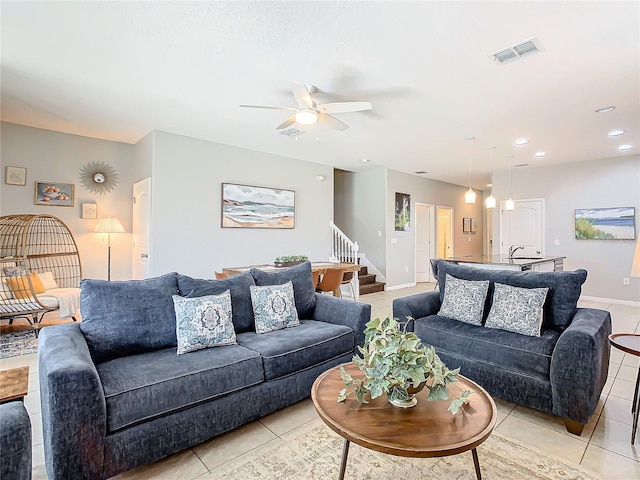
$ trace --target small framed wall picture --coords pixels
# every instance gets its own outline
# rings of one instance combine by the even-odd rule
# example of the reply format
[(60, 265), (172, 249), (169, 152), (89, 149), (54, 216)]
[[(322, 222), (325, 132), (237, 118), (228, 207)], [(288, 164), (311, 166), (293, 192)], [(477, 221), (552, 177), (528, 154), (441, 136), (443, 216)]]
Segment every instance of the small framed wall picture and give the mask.
[(474, 233), (478, 231), (478, 219), (476, 218), (471, 218), (471, 232)]
[(5, 175), (5, 183), (9, 185), (13, 185), (26, 186), (26, 168), (22, 167), (8, 166), (7, 165)]
[(60, 206), (73, 207), (75, 198), (74, 188), (74, 184), (66, 183), (36, 181), (34, 189), (34, 205)]
[(82, 219), (97, 219), (97, 204), (95, 203), (82, 203), (81, 206), (82, 209), (81, 216)]
[(463, 232), (466, 233), (470, 233), (471, 231), (471, 218), (465, 217), (463, 219)]

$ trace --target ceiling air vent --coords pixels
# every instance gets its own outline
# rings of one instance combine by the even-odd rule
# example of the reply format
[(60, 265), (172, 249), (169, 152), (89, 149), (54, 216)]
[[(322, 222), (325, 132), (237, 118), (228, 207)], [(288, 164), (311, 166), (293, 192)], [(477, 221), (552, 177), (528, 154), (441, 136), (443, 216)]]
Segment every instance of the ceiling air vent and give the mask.
[(424, 171), (420, 170), (421, 171), (416, 171), (413, 173), (418, 174), (426, 174), (427, 172), (428, 171)]
[(537, 37), (533, 37), (524, 41), (499, 50), (490, 54), (488, 56), (500, 64), (504, 64), (532, 54), (544, 51)]
[(299, 130), (295, 128), (290, 128), (279, 133), (289, 137), (295, 137), (300, 135), (306, 133), (306, 131)]

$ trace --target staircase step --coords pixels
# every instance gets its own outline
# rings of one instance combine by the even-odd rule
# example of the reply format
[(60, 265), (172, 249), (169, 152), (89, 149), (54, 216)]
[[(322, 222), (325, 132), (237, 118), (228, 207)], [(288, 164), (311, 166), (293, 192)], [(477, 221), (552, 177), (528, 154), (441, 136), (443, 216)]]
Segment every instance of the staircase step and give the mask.
[(368, 275), (368, 267), (366, 266), (361, 266), (359, 272), (359, 276), (366, 275)]
[(361, 284), (360, 287), (360, 295), (363, 295), (378, 292), (384, 291), (385, 283), (379, 282), (373, 282), (375, 283), (364, 284), (366, 285)]
[(375, 283), (376, 279), (376, 275), (372, 274), (364, 274), (366, 275), (359, 274), (358, 278), (359, 278), (360, 285), (365, 285)]

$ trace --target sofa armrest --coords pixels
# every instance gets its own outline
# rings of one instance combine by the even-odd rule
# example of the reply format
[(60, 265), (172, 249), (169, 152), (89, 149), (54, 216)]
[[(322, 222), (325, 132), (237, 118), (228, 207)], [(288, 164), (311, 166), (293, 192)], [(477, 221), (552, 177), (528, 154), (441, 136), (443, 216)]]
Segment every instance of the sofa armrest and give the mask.
[(12, 401), (0, 405), (0, 459), (0, 479), (31, 480), (32, 476), (32, 435), (30, 418), (22, 401)]
[(557, 342), (551, 358), (551, 380), (554, 414), (585, 424), (594, 411), (607, 378), (609, 364), (610, 348), (608, 337), (611, 332), (611, 317), (609, 311), (587, 308), (578, 308), (572, 322), (560, 336)]
[(49, 480), (102, 478), (106, 430), (106, 404), (102, 385), (95, 366), (91, 358), (87, 344), (78, 323), (74, 323), (43, 328), (39, 338), (38, 358), (44, 447), (46, 468)]
[[(441, 305), (439, 291), (422, 292), (417, 294), (399, 298), (393, 300), (393, 316), (402, 322), (406, 322), (408, 316), (417, 319), (437, 314)], [(408, 329), (412, 330), (414, 323), (410, 323)]]
[[(371, 312), (371, 305), (344, 299), (328, 295), (315, 293), (317, 301), (314, 313), (314, 319), (323, 322), (348, 326), (354, 330), (356, 347), (364, 345), (364, 332), (366, 323), (370, 322)], [(354, 353), (358, 349), (354, 347)]]

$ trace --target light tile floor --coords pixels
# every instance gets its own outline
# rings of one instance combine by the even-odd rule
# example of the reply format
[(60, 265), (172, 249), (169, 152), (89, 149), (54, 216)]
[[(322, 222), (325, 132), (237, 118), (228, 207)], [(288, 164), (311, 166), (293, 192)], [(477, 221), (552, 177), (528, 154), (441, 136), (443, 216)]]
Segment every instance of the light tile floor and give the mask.
[[(612, 479), (640, 479), (640, 430), (634, 446), (630, 444), (632, 418), (630, 412), (634, 386), (640, 359), (612, 348), (608, 379), (595, 412), (580, 437), (569, 434), (559, 418), (495, 398), (498, 409), (498, 423), (496, 431), (543, 451), (598, 472)], [(277, 442), (297, 428), (310, 422), (319, 422), (311, 401), (307, 399), (238, 429), (149, 465), (144, 466), (116, 477), (120, 479), (187, 480), (215, 480), (217, 470), (230, 460), (242, 455), (251, 455), (253, 449), (268, 442)], [(29, 393), (24, 400), (32, 421), (33, 435), (33, 480), (47, 479), (44, 467), (37, 359), (35, 354), (0, 360), (0, 369), (30, 365)], [(614, 332), (640, 332), (640, 307), (581, 300), (579, 306), (606, 309), (611, 312)], [(420, 284), (414, 287), (362, 296), (360, 300), (372, 305), (372, 318), (392, 316), (392, 302), (395, 298), (433, 289), (433, 284)], [(44, 319), (44, 326), (65, 322), (54, 317)], [(2, 326), (0, 332), (10, 331), (9, 327)], [(18, 324), (11, 329), (23, 328)]]

